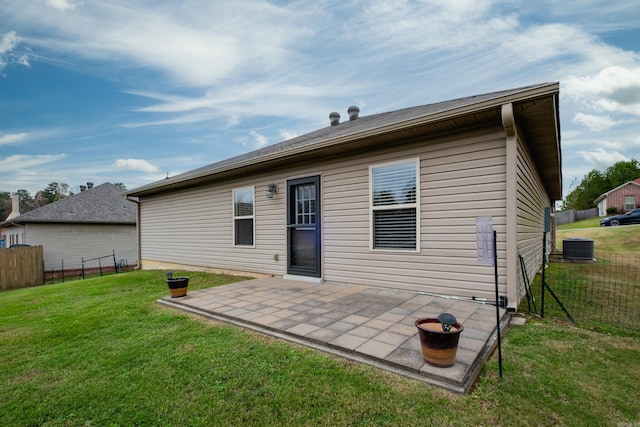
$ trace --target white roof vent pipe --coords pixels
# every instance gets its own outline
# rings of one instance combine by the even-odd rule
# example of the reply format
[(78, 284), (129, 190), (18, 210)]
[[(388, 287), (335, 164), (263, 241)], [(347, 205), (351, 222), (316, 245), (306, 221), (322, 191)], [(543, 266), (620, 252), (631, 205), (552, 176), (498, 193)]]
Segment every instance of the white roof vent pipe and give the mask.
[(348, 108), (348, 112), (350, 121), (352, 121), (358, 119), (360, 110), (359, 107), (355, 106), (351, 106)]
[(335, 126), (339, 124), (340, 120), (340, 114), (337, 112), (331, 112), (329, 116), (331, 126)]

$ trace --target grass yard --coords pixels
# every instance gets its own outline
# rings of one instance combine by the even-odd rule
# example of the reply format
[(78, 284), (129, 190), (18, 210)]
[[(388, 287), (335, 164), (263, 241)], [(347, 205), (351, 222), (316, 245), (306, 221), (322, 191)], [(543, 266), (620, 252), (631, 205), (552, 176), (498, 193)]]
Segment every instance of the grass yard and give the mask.
[[(163, 271), (137, 271), (117, 275), (0, 293), (0, 426), (89, 426), (338, 425), (538, 426), (567, 425), (639, 425), (640, 419), (640, 340), (592, 332), (557, 323), (533, 320), (523, 327), (513, 327), (503, 342), (504, 379), (498, 380), (495, 356), (486, 366), (476, 387), (467, 395), (460, 396), (418, 382), (241, 329), (201, 319), (156, 305), (155, 300), (167, 294)], [(229, 283), (240, 278), (191, 272), (190, 290)]]
[[(563, 240), (571, 238), (585, 238), (594, 240), (595, 262), (562, 262), (561, 256), (553, 256), (547, 268), (547, 282), (563, 303), (578, 325), (615, 334), (640, 337), (640, 325), (637, 320), (640, 316), (640, 226), (599, 227), (599, 217), (557, 227), (557, 244), (561, 252)], [(548, 293), (545, 305), (545, 315), (563, 320), (568, 318)], [(541, 276), (537, 275), (532, 283), (533, 295), (539, 298), (541, 290)], [(520, 309), (528, 307), (525, 302)], [(541, 302), (538, 298), (538, 311)]]
[(600, 227), (598, 217), (576, 222), (558, 227), (556, 234), (557, 246), (561, 251), (563, 239), (576, 238), (585, 238), (594, 240), (594, 248), (597, 253), (629, 253), (640, 254), (640, 225), (630, 225), (614, 227)]

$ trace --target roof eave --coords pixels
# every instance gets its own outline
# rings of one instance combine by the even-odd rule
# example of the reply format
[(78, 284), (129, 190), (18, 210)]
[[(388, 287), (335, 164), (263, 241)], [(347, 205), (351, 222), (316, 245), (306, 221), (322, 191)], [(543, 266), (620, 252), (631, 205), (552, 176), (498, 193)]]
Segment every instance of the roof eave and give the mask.
[(13, 220), (0, 223), (0, 228), (4, 227), (20, 225), (33, 224), (82, 224), (105, 225), (135, 225), (137, 221), (101, 221), (81, 220), (77, 221), (71, 220), (39, 220), (36, 219), (32, 220), (27, 220), (19, 221)]

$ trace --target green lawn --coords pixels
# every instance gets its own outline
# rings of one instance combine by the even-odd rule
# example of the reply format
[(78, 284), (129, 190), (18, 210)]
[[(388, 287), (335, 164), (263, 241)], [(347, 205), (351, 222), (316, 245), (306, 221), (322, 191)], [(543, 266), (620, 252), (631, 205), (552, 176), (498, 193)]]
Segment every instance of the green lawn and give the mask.
[(594, 248), (596, 252), (619, 253), (629, 253), (640, 254), (640, 225), (629, 225), (613, 227), (599, 227), (599, 217), (595, 217), (570, 224), (559, 226), (556, 233), (558, 249), (562, 250), (562, 240), (569, 238), (586, 238), (594, 240)]
[(588, 219), (577, 221), (573, 223), (568, 224), (564, 224), (557, 227), (558, 230), (583, 229), (581, 228), (595, 228), (599, 227), (599, 222), (601, 218), (597, 216)]
[[(0, 426), (154, 426), (273, 425), (451, 425), (470, 426), (619, 425), (640, 423), (640, 340), (586, 331), (559, 323), (534, 320), (523, 327), (513, 327), (503, 342), (504, 380), (499, 380), (495, 355), (486, 366), (476, 387), (467, 395), (455, 395), (432, 386), (227, 325), (204, 320), (159, 306), (155, 301), (167, 293), (162, 271), (135, 272), (0, 293)], [(190, 290), (232, 282), (238, 278), (190, 272)]]

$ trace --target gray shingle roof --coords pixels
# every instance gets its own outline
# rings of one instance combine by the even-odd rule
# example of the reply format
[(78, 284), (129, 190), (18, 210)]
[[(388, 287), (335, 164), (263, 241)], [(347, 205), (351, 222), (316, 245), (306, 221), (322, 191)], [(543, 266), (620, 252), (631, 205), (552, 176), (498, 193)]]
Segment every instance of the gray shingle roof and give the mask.
[(124, 197), (122, 188), (107, 182), (55, 202), (25, 213), (8, 221), (0, 222), (0, 227), (13, 224), (32, 223), (97, 223), (136, 224), (136, 203), (128, 200)]
[(330, 126), (272, 145), (247, 153), (211, 164), (171, 177), (171, 179), (179, 180), (180, 178), (206, 171), (214, 171), (219, 168), (228, 165), (278, 152), (286, 151), (290, 147), (310, 146), (317, 142), (358, 133), (365, 131), (403, 122), (422, 117), (479, 103), (483, 101), (494, 99), (539, 87), (544, 85), (536, 85), (526, 87), (490, 93), (408, 108), (366, 116), (361, 116), (355, 121), (343, 120), (338, 126)]
[(437, 120), (451, 116), (468, 114), (509, 102), (524, 100), (540, 92), (557, 90), (557, 83), (545, 83), (478, 95), (366, 116), (362, 116), (353, 121), (346, 120), (335, 126), (330, 126), (272, 145), (247, 153), (197, 168), (175, 176), (127, 191), (126, 195), (141, 196), (183, 185), (205, 176), (211, 176), (233, 168), (243, 168), (250, 164), (258, 164), (269, 159), (286, 157), (303, 151), (315, 149), (326, 144), (354, 139), (363, 135), (371, 135), (384, 129), (400, 128), (416, 120)]

